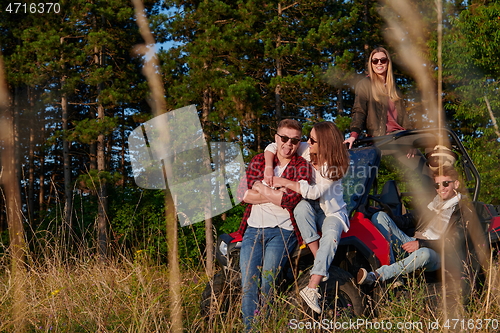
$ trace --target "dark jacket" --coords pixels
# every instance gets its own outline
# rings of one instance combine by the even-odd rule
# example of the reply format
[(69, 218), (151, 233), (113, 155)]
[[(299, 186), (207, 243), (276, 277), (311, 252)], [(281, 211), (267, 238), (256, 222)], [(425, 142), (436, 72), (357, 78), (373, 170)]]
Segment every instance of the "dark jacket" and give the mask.
[(484, 254), (488, 247), (484, 231), (479, 221), (473, 205), (466, 198), (462, 198), (458, 203), (450, 218), (447, 228), (442, 237), (438, 240), (419, 239), (417, 235), (413, 235), (415, 228), (422, 231), (432, 222), (437, 214), (429, 210), (417, 218), (411, 213), (400, 216), (393, 216), (391, 217), (400, 230), (411, 236), (416, 237), (419, 243), (419, 247), (425, 247), (430, 248), (440, 254), (444, 251), (445, 259), (449, 263), (444, 266), (462, 266), (463, 263), (476, 267), (480, 260), (484, 260)]
[(478, 292), (480, 285), (484, 283), (485, 273), (484, 267), (487, 267), (488, 263), (489, 245), (486, 239), (484, 231), (480, 223), (474, 208), (470, 202), (466, 199), (461, 199), (450, 219), (448, 227), (441, 239), (437, 240), (427, 240), (419, 239), (419, 246), (424, 247), (431, 248), (441, 255), (441, 276), (445, 278), (447, 294), (447, 301), (453, 314), (463, 302), (467, 303), (474, 291)]
[[(451, 216), (447, 228), (442, 237), (438, 240), (434, 240), (418, 239), (420, 247), (425, 247), (430, 248), (441, 254), (444, 254), (445, 263), (444, 267), (448, 272), (456, 277), (470, 274), (471, 268), (476, 271), (479, 267), (479, 262), (485, 260), (485, 255), (488, 251), (488, 244), (485, 235), (474, 208), (470, 202), (465, 197), (459, 202)], [(431, 219), (429, 223), (433, 223)]]
[[(352, 111), (352, 120), (350, 128), (351, 132), (361, 133), (365, 128), (369, 136), (381, 136), (386, 135), (386, 129), (388, 105), (387, 101), (376, 102), (372, 97), (371, 84), (371, 79), (367, 77), (357, 83), (355, 90), (355, 99)], [(394, 103), (398, 114), (397, 121), (399, 125), (406, 129), (411, 129), (412, 127), (407, 114), (403, 103), (403, 99), (400, 99)]]
[[(441, 238), (437, 240), (418, 239), (418, 236), (416, 236), (419, 242), (419, 247), (425, 247), (430, 248), (434, 250), (438, 253), (442, 253), (442, 240), (445, 240), (447, 242), (453, 241), (455, 243), (458, 238), (460, 241), (456, 243), (461, 243), (465, 240), (466, 230), (464, 224), (462, 212), (465, 207), (465, 200), (460, 200), (454, 210), (451, 216), (446, 230)], [(418, 224), (420, 230), (424, 229), (428, 224), (432, 223), (432, 219), (436, 214), (430, 211), (429, 211), (420, 218)]]

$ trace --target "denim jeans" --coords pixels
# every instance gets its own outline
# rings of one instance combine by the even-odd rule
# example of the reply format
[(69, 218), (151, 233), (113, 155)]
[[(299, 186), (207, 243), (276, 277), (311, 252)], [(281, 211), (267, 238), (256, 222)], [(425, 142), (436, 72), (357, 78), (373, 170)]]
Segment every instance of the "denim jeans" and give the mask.
[[(258, 309), (260, 304), (266, 304), (275, 288), (275, 282), (277, 275), (282, 267), (287, 263), (289, 256), (295, 248), (297, 241), (295, 232), (282, 229), (278, 227), (272, 228), (259, 228), (247, 227), (242, 242), (240, 253), (240, 264), (242, 276), (242, 306), (243, 320), (245, 325), (246, 331), (250, 330), (254, 315)], [(260, 299), (259, 296), (259, 286), (260, 288)]]
[[(380, 275), (381, 282), (402, 274), (407, 274), (424, 267), (427, 271), (434, 271), (440, 268), (440, 256), (433, 249), (422, 247), (409, 254), (400, 247), (407, 242), (417, 240), (407, 235), (399, 229), (391, 218), (385, 212), (378, 212), (372, 216), (372, 221), (377, 228), (391, 244), (390, 255), (391, 265), (386, 265), (382, 266), (375, 271)], [(402, 260), (395, 262), (395, 253), (407, 256)]]
[[(294, 215), (298, 226), (304, 241), (308, 244), (319, 239), (319, 247), (314, 261), (314, 265), (310, 273), (323, 276), (328, 276), (328, 272), (330, 265), (333, 260), (337, 248), (343, 231), (343, 225), (342, 218), (347, 219), (347, 214), (343, 211), (339, 212), (333, 216), (326, 216), (320, 206), (319, 201), (307, 200), (301, 200), (294, 210)], [(319, 234), (320, 230), (321, 236)]]

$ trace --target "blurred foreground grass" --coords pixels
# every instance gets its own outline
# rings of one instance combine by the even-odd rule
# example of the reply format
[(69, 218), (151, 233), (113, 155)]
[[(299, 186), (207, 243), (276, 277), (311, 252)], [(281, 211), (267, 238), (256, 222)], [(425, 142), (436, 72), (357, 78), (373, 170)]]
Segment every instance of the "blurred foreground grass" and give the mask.
[[(47, 251), (41, 260), (28, 260), (22, 286), (24, 293), (23, 315), (27, 332), (170, 332), (169, 303), (169, 287), (167, 266), (152, 263), (145, 252), (139, 251), (130, 256), (118, 256), (115, 260), (102, 261), (88, 253), (73, 258), (62, 260), (57, 251)], [(266, 314), (259, 314), (256, 330), (262, 332), (441, 332), (449, 331), (494, 332), (500, 329), (500, 308), (498, 276), (498, 261), (492, 265), (491, 284), (480, 294), (474, 294), (462, 317), (447, 323), (443, 320), (440, 289), (433, 290), (418, 276), (407, 280), (405, 286), (397, 291), (384, 292), (374, 306), (377, 311), (372, 315), (362, 318), (352, 318), (341, 312), (327, 313), (322, 317), (311, 317), (310, 312), (297, 302), (293, 291), (279, 296), (274, 303), (268, 305)], [(230, 309), (223, 312), (215, 312), (206, 318), (200, 315), (200, 298), (208, 280), (202, 269), (184, 267), (182, 284), (184, 332), (241, 332), (243, 328), (240, 317), (239, 298), (234, 299)], [(12, 317), (12, 290), (13, 280), (8, 264), (8, 257), (0, 262), (0, 332), (13, 332), (17, 318)]]

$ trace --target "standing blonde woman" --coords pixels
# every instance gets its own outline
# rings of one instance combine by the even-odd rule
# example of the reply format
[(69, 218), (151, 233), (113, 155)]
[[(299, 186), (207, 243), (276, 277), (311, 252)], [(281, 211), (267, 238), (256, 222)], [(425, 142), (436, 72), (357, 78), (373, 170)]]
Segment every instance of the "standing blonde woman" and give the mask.
[(351, 131), (350, 136), (344, 143), (348, 143), (350, 148), (363, 130), (366, 130), (368, 136), (382, 136), (395, 131), (410, 129), (411, 127), (408, 116), (406, 112), (400, 92), (395, 83), (391, 58), (387, 50), (382, 47), (377, 47), (370, 54), (368, 65), (368, 77), (364, 78), (356, 85), (355, 92), (355, 99), (352, 111), (352, 120), (350, 128)]

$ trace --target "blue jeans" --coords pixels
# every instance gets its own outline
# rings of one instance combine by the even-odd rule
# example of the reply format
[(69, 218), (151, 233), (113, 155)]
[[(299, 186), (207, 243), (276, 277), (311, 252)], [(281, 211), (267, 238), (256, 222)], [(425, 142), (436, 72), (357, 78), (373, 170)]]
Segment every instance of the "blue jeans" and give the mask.
[[(390, 255), (391, 265), (386, 265), (382, 266), (375, 271), (380, 275), (381, 282), (402, 274), (408, 274), (418, 269), (423, 268), (429, 271), (434, 271), (440, 268), (440, 256), (433, 249), (422, 247), (409, 254), (400, 247), (407, 242), (417, 240), (407, 235), (399, 229), (391, 218), (385, 212), (378, 212), (372, 216), (372, 221), (377, 228), (391, 244)], [(399, 254), (407, 256), (404, 259), (396, 262), (395, 259), (394, 249)]]
[[(266, 304), (268, 298), (270, 297), (275, 286), (275, 279), (280, 270), (287, 262), (297, 243), (295, 232), (282, 229), (278, 227), (272, 228), (259, 228), (247, 227), (242, 242), (240, 253), (240, 264), (242, 276), (242, 306), (243, 320), (247, 331), (250, 330), (254, 315), (258, 309), (259, 304)], [(259, 286), (261, 298), (259, 303)]]
[[(320, 206), (319, 201), (307, 200), (301, 200), (294, 210), (294, 214), (298, 227), (305, 242), (308, 244), (319, 239), (319, 247), (314, 260), (314, 265), (310, 273), (323, 276), (328, 276), (328, 271), (335, 254), (337, 248), (340, 241), (344, 226), (341, 218), (347, 219), (347, 214), (343, 211), (338, 213), (338, 216), (326, 216)], [(320, 236), (318, 231), (322, 231)]]

